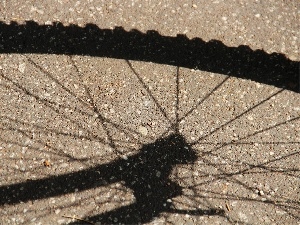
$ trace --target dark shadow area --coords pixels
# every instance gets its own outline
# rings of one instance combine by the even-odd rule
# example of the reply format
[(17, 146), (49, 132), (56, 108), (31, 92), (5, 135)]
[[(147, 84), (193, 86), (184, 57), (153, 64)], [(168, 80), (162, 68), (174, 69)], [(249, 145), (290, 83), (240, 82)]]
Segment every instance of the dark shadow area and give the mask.
[(123, 181), (125, 186), (133, 190), (135, 198), (135, 202), (128, 206), (121, 207), (109, 212), (85, 219), (92, 221), (99, 221), (105, 223), (123, 223), (130, 224), (145, 223), (150, 221), (162, 212), (181, 213), (195, 215), (220, 215), (224, 213), (221, 209), (198, 210), (176, 210), (168, 200), (183, 194), (180, 186), (169, 178), (173, 168), (179, 164), (189, 164), (194, 162), (197, 158), (193, 149), (189, 146), (181, 135), (174, 134), (158, 140), (151, 144), (144, 145), (138, 154), (132, 156), (127, 159), (120, 159), (107, 164), (68, 174), (50, 177), (43, 179), (35, 180), (31, 180), (21, 183), (0, 187), (0, 205), (12, 204), (51, 197), (73, 192), (76, 188), (80, 191), (110, 184), (119, 181)]
[(80, 27), (76, 25), (65, 26), (60, 23), (53, 23), (53, 25), (40, 25), (33, 21), (28, 21), (23, 25), (12, 22), (10, 25), (0, 22), (0, 53), (28, 53), (51, 54), (84, 55), (131, 60), (144, 61), (202, 70), (251, 80), (262, 83), (294, 91), (299, 93), (299, 62), (290, 60), (282, 54), (276, 53), (269, 54), (262, 50), (252, 50), (250, 47), (243, 45), (236, 47), (229, 47), (217, 40), (213, 40), (206, 42), (199, 38), (189, 39), (184, 35), (179, 34), (175, 37), (163, 36), (156, 31), (151, 30), (146, 33), (143, 33), (137, 30), (126, 31), (121, 27), (117, 27), (113, 30), (109, 29), (102, 29), (93, 24), (89, 24), (85, 27)]

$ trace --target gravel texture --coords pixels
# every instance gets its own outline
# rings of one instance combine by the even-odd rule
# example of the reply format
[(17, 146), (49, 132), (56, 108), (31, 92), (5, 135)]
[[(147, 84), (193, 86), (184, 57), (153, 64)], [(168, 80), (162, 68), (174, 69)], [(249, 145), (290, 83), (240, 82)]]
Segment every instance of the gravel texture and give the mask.
[[(70, 0), (44, 1), (4, 1), (0, 3), (0, 27), (7, 32), (0, 32), (0, 224), (179, 224), (300, 224), (300, 163), (299, 28), (300, 3), (296, 1), (179, 1), (74, 1)], [(92, 37), (97, 38), (95, 47), (88, 43)], [(90, 22), (89, 28), (82, 30)]]

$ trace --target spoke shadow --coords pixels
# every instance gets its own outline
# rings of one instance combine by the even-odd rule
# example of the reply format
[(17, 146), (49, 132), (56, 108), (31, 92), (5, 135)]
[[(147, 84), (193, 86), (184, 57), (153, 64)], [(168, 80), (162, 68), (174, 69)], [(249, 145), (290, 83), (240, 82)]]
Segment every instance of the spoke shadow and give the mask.
[[(110, 163), (66, 175), (54, 176), (43, 179), (29, 181), (22, 183), (5, 186), (0, 187), (0, 205), (13, 204), (21, 202), (26, 202), (30, 200), (46, 198), (61, 195), (65, 193), (73, 192), (75, 188), (81, 191), (116, 182), (123, 181), (125, 186), (132, 190), (136, 201), (132, 204), (127, 206), (121, 207), (109, 212), (95, 216), (86, 218), (89, 221), (95, 221), (105, 223), (117, 223), (134, 224), (150, 222), (155, 217), (159, 216), (160, 213), (165, 212), (195, 215), (221, 215), (225, 212), (219, 209), (199, 210), (178, 210), (172, 206), (171, 199), (183, 194), (181, 187), (169, 178), (174, 166), (181, 164), (192, 164), (197, 158), (195, 151), (188, 145), (183, 136), (177, 134), (173, 134), (165, 138), (159, 139), (153, 143), (145, 145), (141, 148), (139, 153), (124, 159), (116, 160)], [(32, 192), (33, 188), (36, 191)]]
[[(109, 163), (95, 166), (77, 172), (35, 180), (28, 180), (24, 182), (0, 187), (0, 205), (11, 205), (29, 201), (48, 198), (74, 192), (74, 190), (82, 191), (108, 185), (120, 181), (133, 192), (135, 200), (132, 204), (116, 208), (111, 211), (84, 218), (87, 221), (107, 223), (120, 223), (133, 224), (149, 222), (163, 213), (187, 214), (192, 216), (215, 215), (234, 221), (234, 219), (227, 215), (223, 209), (217, 208), (210, 204), (207, 196), (200, 194), (208, 194), (214, 199), (222, 199), (269, 204), (288, 210), (297, 210), (298, 206), (288, 206), (289, 202), (295, 204), (291, 199), (287, 200), (279, 196), (275, 196), (274, 200), (262, 201), (249, 197), (241, 197), (237, 195), (223, 194), (205, 189), (199, 189), (205, 184), (211, 184), (218, 180), (231, 182), (251, 192), (255, 191), (253, 187), (235, 178), (235, 175), (261, 173), (279, 173), (287, 175), (300, 171), (294, 168), (284, 168), (267, 165), (275, 161), (298, 155), (299, 151), (259, 164), (244, 163), (246, 167), (235, 172), (230, 172), (223, 170), (223, 166), (204, 157), (208, 155), (213, 156), (217, 150), (228, 145), (236, 145), (240, 144), (249, 145), (254, 143), (240, 142), (255, 135), (299, 119), (298, 117), (270, 126), (240, 138), (235, 142), (217, 143), (201, 142), (204, 138), (200, 138), (196, 142), (188, 143), (178, 130), (178, 121), (187, 117), (208, 98), (219, 89), (226, 79), (216, 86), (180, 119), (178, 115), (179, 93), (179, 67), (176, 74), (176, 117), (174, 134), (164, 137), (164, 135), (153, 143), (143, 145), (135, 155), (115, 160)], [(213, 176), (213, 180), (189, 183), (182, 185), (170, 178), (171, 172), (176, 166), (186, 164), (193, 165), (199, 156), (208, 165), (218, 169), (219, 173), (213, 175), (206, 173), (203, 178)], [(174, 206), (172, 199), (181, 196), (202, 197), (209, 207), (203, 208), (181, 209)], [(213, 130), (208, 137), (223, 127), (229, 125), (234, 121), (270, 100), (272, 96), (279, 95), (283, 91), (281, 90), (252, 106)], [(192, 147), (198, 144), (221, 146), (207, 152), (197, 153)], [(95, 105), (89, 90), (85, 85), (86, 94), (91, 100), (93, 111), (101, 118), (101, 114)], [(183, 193), (183, 188), (196, 189), (195, 193), (202, 193), (189, 196)], [(110, 139), (106, 142), (98, 137), (93, 137), (102, 141), (116, 149), (115, 140)], [(28, 95), (33, 95), (15, 81), (13, 84)], [(42, 127), (36, 127), (47, 132), (58, 132)], [(240, 161), (230, 161), (233, 166), (239, 165)], [(7, 117), (12, 122), (19, 123), (20, 121)], [(253, 171), (256, 167), (262, 171)], [(2, 74), (2, 78), (8, 78)], [(104, 123), (104, 117), (100, 122)], [(291, 212), (291, 216), (297, 216)], [(186, 177), (190, 179), (192, 175)], [(281, 142), (287, 144), (289, 142)]]
[(111, 223), (132, 224), (146, 223), (151, 221), (161, 213), (165, 212), (195, 215), (220, 215), (225, 212), (219, 209), (199, 210), (179, 210), (175, 209), (171, 202), (172, 198), (182, 195), (182, 188), (176, 183), (169, 178), (171, 172), (174, 166), (178, 164), (186, 164), (193, 163), (197, 158), (196, 154), (181, 135), (173, 134), (166, 138), (160, 139), (151, 144), (143, 146), (139, 154), (124, 160), (114, 163), (113, 170), (118, 172), (111, 174), (118, 180), (124, 180), (124, 185), (132, 189), (135, 197), (135, 202), (130, 205), (118, 208), (112, 211), (91, 217), (85, 218), (85, 220), (111, 224)]

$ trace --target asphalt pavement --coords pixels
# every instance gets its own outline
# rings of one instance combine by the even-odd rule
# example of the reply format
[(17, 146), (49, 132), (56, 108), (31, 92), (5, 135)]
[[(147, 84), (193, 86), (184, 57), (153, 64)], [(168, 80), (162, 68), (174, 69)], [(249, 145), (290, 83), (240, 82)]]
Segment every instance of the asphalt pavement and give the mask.
[(299, 25), (300, 1), (220, 1), (92, 1), (57, 0), (53, 1), (4, 1), (0, 3), (0, 211), (0, 224), (211, 224), (300, 224), (300, 132), (299, 45), (300, 29)]

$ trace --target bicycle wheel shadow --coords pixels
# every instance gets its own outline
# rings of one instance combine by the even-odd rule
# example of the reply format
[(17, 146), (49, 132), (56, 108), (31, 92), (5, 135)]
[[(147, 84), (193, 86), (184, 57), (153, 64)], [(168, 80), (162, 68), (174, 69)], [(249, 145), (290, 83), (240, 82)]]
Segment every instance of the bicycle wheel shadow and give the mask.
[(161, 35), (158, 31), (150, 30), (144, 33), (138, 30), (125, 31), (123, 27), (116, 27), (113, 29), (102, 29), (94, 24), (88, 24), (84, 27), (80, 27), (74, 24), (65, 27), (62, 23), (55, 22), (51, 25), (40, 25), (33, 21), (28, 21), (24, 24), (18, 24), (13, 21), (9, 25), (0, 20), (0, 53), (14, 53), (25, 54), (29, 53), (50, 54), (83, 55), (150, 62), (194, 69), (227, 75), (244, 79), (249, 79), (261, 83), (275, 86), (296, 92), (299, 92), (299, 61), (295, 61), (288, 59), (285, 55), (278, 53), (269, 54), (263, 50), (252, 50), (248, 45), (243, 45), (236, 47), (227, 46), (219, 40), (211, 40), (206, 42), (199, 37), (191, 39), (181, 33), (174, 37)]
[[(124, 185), (133, 190), (135, 201), (133, 204), (126, 206), (95, 216), (86, 218), (85, 220), (111, 224), (111, 223), (134, 224), (150, 222), (154, 217), (158, 216), (162, 212), (190, 213), (196, 215), (210, 215), (222, 213), (223, 212), (215, 209), (194, 211), (177, 210), (172, 206), (171, 199), (182, 194), (182, 188), (176, 183), (169, 178), (174, 166), (178, 164), (189, 164), (194, 162), (197, 158), (193, 149), (188, 145), (183, 136), (177, 134), (173, 134), (165, 138), (156, 140), (154, 143), (144, 145), (141, 149), (139, 154), (132, 156), (127, 159), (118, 160), (110, 164), (106, 165), (106, 170), (98, 171), (100, 173), (108, 173), (105, 177), (110, 174), (109, 182), (116, 181), (124, 181)], [(70, 224), (79, 224), (77, 222)]]

